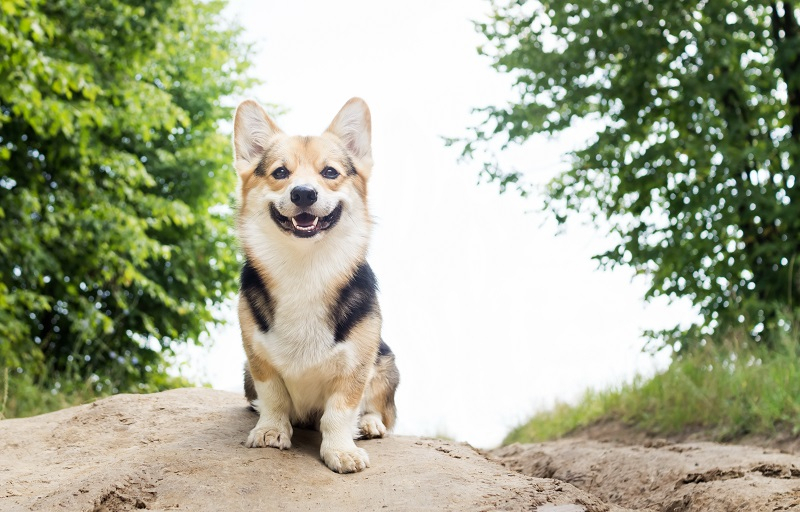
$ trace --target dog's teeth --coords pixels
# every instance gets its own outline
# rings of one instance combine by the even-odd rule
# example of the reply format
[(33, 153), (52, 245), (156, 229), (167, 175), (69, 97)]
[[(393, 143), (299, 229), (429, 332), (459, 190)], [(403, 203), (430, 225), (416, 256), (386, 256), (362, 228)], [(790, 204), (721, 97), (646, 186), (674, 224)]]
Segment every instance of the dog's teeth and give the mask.
[(303, 231), (312, 231), (316, 229), (319, 222), (319, 217), (314, 217), (312, 224), (307, 226), (305, 225), (299, 225), (295, 218), (293, 216), (291, 219), (292, 225), (296, 230)]

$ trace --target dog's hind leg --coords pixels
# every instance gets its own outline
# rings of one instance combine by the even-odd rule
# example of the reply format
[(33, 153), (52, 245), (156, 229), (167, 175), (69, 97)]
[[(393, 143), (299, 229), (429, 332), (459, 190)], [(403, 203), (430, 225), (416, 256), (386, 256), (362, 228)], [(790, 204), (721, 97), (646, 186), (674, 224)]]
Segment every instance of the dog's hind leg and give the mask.
[(245, 362), (244, 373), (244, 390), (246, 399), (250, 405), (251, 409), (258, 412), (255, 408), (253, 404), (258, 398), (253, 379), (252, 375), (249, 368), (249, 364)]
[(399, 374), (395, 361), (395, 357), (390, 348), (381, 340), (379, 352), (375, 364), (373, 376), (367, 386), (361, 406), (361, 412), (358, 424), (362, 437), (370, 438), (383, 437), (394, 426), (396, 419), (396, 407), (394, 401), (395, 394), (399, 381)]

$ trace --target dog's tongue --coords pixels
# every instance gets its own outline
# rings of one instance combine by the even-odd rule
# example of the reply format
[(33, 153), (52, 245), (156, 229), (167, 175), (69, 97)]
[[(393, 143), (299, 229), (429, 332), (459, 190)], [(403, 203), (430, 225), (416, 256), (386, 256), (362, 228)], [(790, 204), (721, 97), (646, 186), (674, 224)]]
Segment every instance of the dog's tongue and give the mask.
[(308, 213), (301, 213), (293, 218), (295, 225), (299, 227), (309, 228), (314, 226), (317, 217)]

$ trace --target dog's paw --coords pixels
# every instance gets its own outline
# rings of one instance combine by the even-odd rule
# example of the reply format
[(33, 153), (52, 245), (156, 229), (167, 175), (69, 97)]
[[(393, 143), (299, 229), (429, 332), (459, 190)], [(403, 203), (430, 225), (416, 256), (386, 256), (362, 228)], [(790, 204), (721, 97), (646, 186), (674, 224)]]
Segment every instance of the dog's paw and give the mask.
[(362, 437), (367, 438), (374, 438), (385, 437), (387, 430), (379, 415), (375, 414), (364, 414), (359, 420), (358, 426)]
[(321, 451), (322, 458), (326, 465), (332, 470), (339, 473), (352, 473), (361, 471), (370, 466), (369, 458), (366, 451), (361, 448), (353, 447), (353, 449), (342, 450), (334, 449), (325, 449)]
[(275, 447), (282, 450), (291, 448), (291, 431), (286, 431), (282, 429), (271, 427), (262, 427), (256, 426), (250, 433), (244, 446), (251, 448), (266, 447)]

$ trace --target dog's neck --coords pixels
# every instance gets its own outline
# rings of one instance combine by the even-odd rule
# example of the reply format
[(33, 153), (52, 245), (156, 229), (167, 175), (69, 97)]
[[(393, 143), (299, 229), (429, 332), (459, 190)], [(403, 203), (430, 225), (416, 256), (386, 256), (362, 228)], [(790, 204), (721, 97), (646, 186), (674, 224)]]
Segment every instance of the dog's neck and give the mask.
[[(271, 292), (279, 294), (302, 291), (309, 299), (320, 298), (338, 290), (365, 260), (369, 241), (369, 230), (341, 229), (337, 232), (326, 233), (324, 238), (317, 240), (296, 238), (276, 230), (275, 236), (247, 236), (247, 226), (242, 240), (247, 258), (255, 265)], [(250, 227), (255, 230), (260, 228)]]

